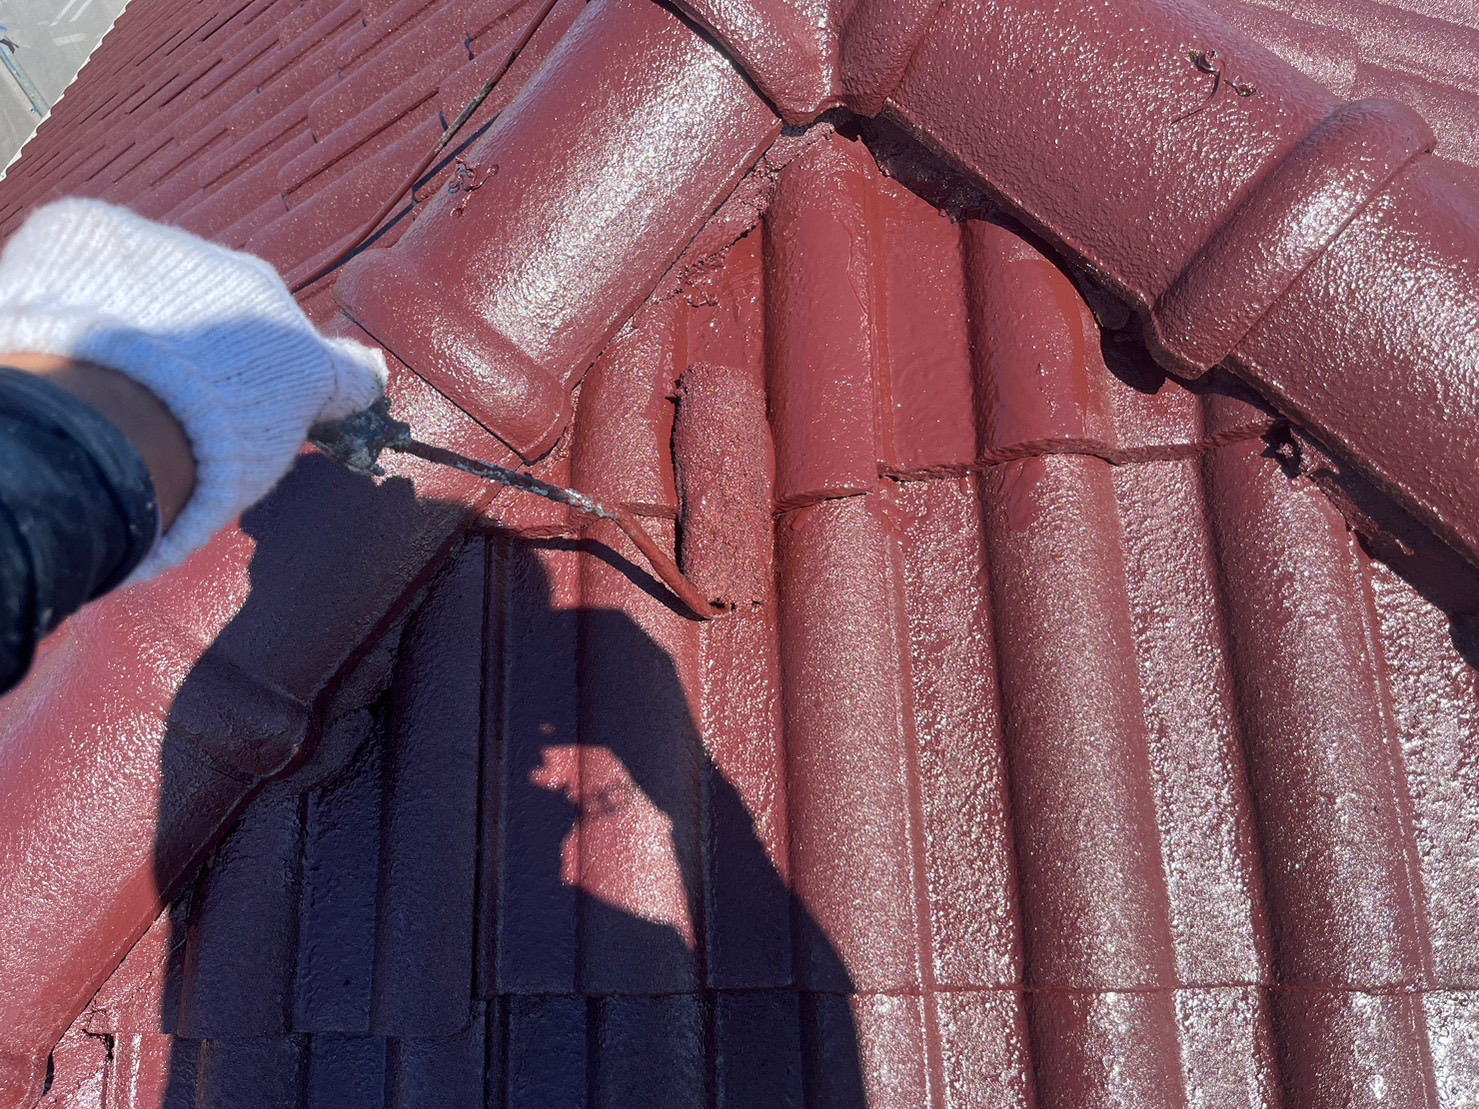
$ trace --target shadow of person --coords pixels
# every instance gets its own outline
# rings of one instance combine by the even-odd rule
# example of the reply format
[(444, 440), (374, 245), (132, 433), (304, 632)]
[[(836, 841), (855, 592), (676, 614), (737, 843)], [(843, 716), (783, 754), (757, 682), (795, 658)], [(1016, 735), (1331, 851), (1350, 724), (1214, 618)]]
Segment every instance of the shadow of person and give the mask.
[[(620, 610), (556, 607), (538, 544), (499, 532), (474, 532), (427, 595), (434, 599), (462, 561), (495, 551), (500, 594), (481, 603), (508, 613), (497, 635), (479, 612), (457, 626), (478, 628), (485, 687), (502, 676), (501, 692), (447, 718), (473, 721), (462, 740), (475, 752), (479, 819), (462, 829), (472, 843), (421, 836), (446, 854), (480, 858), (481, 891), (446, 891), (471, 916), (417, 942), (433, 950), (471, 942), (483, 949), (448, 961), (466, 969), (457, 988), (410, 1004), (434, 1030), (484, 1023), (487, 1106), (588, 1104), (864, 1107), (867, 1102), (849, 996), (854, 987), (841, 958), (771, 860), (742, 797), (707, 752), (672, 657)], [(417, 628), (433, 605), (428, 599), (398, 643), (389, 687), (368, 710), (377, 725), (348, 742), (329, 725), (288, 773), (246, 805), (245, 817), (206, 865), (187, 910), (175, 912), (174, 967), (161, 1022), (176, 1037), (164, 1089), (168, 1107), (399, 1105), (395, 1038), (418, 1030), (390, 1027), (376, 997), (419, 987), (384, 980), (403, 972), (394, 929), (378, 905), (386, 862), (372, 844), (352, 845), (335, 873), (304, 863), (305, 822), (336, 798), (359, 797), (345, 825), (383, 830), (393, 820), (436, 820), (436, 798), (400, 812), (388, 770), (406, 700), (439, 681), (415, 652), (462, 651)], [(304, 614), (335, 610), (321, 596), (364, 587), (355, 567), (368, 533), (407, 535), (462, 507), (414, 499), (406, 483), (352, 479), (321, 459), (304, 459), (274, 495), (241, 523), (256, 542), (249, 596), (196, 669), (238, 668), (293, 643), (273, 627), (296, 622), (299, 637), (335, 632), (302, 627)], [(358, 936), (338, 964), (361, 969), (335, 981), (334, 1028), (302, 1019), (297, 968), (282, 954), (343, 946)], [(220, 688), (191, 674), (177, 698), (169, 745), (197, 747), (210, 723), (237, 710), (208, 703)], [(169, 891), (195, 870), (175, 803), (162, 808), (158, 881)], [(517, 1036), (519, 1013), (554, 999), (588, 1022), (578, 1040)], [(368, 1053), (355, 1081), (323, 1082), (316, 1066), (361, 1049)], [(319, 936), (325, 915), (298, 911), (312, 897), (332, 897), (335, 924)], [(662, 588), (617, 554), (605, 559), (647, 592)], [(465, 1104), (449, 1079), (436, 1104)], [(575, 655), (543, 652), (550, 644), (575, 645)], [(165, 769), (185, 761), (166, 749)]]

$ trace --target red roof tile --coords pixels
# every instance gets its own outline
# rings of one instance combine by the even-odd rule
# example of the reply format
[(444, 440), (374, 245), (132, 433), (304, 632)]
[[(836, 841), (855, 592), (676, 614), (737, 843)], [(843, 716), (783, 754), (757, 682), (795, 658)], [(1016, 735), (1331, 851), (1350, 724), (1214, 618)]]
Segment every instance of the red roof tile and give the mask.
[[(563, 420), (565, 388), (581, 379), (571, 429), (538, 471), (639, 511), (693, 579), (737, 611), (701, 625), (675, 611), (614, 530), (574, 527), (561, 509), (500, 498), (463, 539), (463, 509), (488, 500), (474, 483), (408, 464), (378, 490), (310, 460), (263, 506), (180, 573), (87, 610), (60, 634), (6, 713), (0, 858), (0, 924), (5, 942), (0, 1053), (39, 1051), (133, 947), (56, 1050), (49, 1106), (778, 1105), (1327, 1104), (1338, 1098), (1456, 1107), (1479, 1097), (1473, 633), (1367, 554), (1327, 499), (1248, 433), (1275, 422), (1219, 376), (1183, 390), (1096, 322), (1068, 273), (982, 207), (938, 209), (881, 174), (867, 148), (822, 127), (783, 171), (762, 162), (750, 201), (611, 339), (674, 258), (621, 239), (567, 251), (552, 311), (581, 312), (573, 335), (509, 315), (474, 359), (537, 340), (551, 386), (528, 411)], [(136, 0), (0, 190), (9, 226), (46, 195), (95, 190), (299, 268), (339, 246), (424, 152), (527, 17), (528, 4), (257, 0), (226, 17), (200, 3)], [(489, 290), (511, 297), (521, 250), (546, 249), (553, 173), (598, 196), (602, 178), (569, 151), (569, 130), (532, 121), (498, 155), (499, 187), (526, 176), (508, 208), (456, 207), (465, 179), (450, 162), (393, 225), (340, 294), (363, 324), (484, 418), (491, 398), (426, 337), (435, 321), (480, 319)], [(1448, 155), (1472, 165), (1464, 89), (1432, 57), (1479, 32), (1462, 10), (1378, 6), (1355, 28), (1329, 7), (1281, 2), (1278, 13), (1218, 0), (1229, 18), (1345, 95), (1383, 87), (1433, 113)], [(748, 106), (727, 147), (683, 146), (698, 185), (657, 217), (690, 237), (776, 125)], [(614, 43), (565, 32), (580, 8), (562, 5), (472, 125), (481, 129), (547, 57), (569, 85)], [(401, 365), (391, 391), (424, 435), (490, 458), (502, 448)], [(703, 68), (647, 10), (608, 2), (636, 43)], [(489, 273), (489, 283), (446, 282), (448, 250)], [(583, 136), (633, 119), (628, 103), (579, 121)], [(145, 932), (163, 886), (189, 889)], [(318, 319), (336, 315), (322, 282), (305, 302)], [(764, 225), (739, 235), (780, 173)], [(675, 77), (673, 115), (702, 111)]]

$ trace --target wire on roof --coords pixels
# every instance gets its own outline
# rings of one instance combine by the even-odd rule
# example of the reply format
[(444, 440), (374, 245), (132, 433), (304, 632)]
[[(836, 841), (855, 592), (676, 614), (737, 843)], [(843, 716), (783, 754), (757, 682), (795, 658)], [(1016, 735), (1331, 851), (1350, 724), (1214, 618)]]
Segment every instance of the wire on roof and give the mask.
[(296, 294), (337, 268), (370, 239), (385, 218), (389, 216), (401, 200), (438, 160), (456, 135), (474, 114), (509, 70), (548, 16), (559, 0), (544, 0), (504, 60), (442, 134), (436, 143), (371, 219), (349, 238), (347, 245), (335, 250), (326, 261), (316, 265), (305, 275), (294, 275), (289, 281), (290, 290)]
[(565, 505), (583, 514), (613, 522), (635, 544), (659, 578), (693, 614), (702, 619), (710, 619), (726, 612), (725, 608), (706, 599), (626, 508), (609, 507), (578, 491), (543, 481), (526, 473), (464, 456), (456, 452), (408, 438), (386, 443), (387, 449), (416, 456), (437, 464), (451, 467), (473, 475)]

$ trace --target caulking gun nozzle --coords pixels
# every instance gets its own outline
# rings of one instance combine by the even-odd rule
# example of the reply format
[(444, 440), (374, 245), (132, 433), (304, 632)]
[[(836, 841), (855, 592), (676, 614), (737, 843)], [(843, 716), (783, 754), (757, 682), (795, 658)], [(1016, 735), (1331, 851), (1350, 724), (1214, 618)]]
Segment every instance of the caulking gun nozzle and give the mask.
[(383, 397), (371, 407), (347, 419), (316, 424), (309, 431), (308, 440), (323, 453), (354, 472), (381, 477), (384, 472), (377, 460), (382, 451), (411, 441), (411, 430), (409, 424), (391, 417), (389, 411), (391, 403), (388, 397)]

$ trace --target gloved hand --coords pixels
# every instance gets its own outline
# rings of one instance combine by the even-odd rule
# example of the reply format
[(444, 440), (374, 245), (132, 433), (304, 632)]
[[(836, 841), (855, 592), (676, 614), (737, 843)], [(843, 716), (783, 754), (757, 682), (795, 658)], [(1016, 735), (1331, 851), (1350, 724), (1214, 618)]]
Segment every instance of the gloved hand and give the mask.
[(372, 404), (383, 392), (387, 371), (382, 353), (351, 341), (322, 338), (298, 307), (270, 264), (96, 200), (66, 199), (35, 211), (0, 254), (0, 352), (48, 354), (109, 367), (144, 385), (164, 403), (189, 437), (196, 465), (196, 488), (180, 515), (130, 580), (141, 581), (177, 564), (267, 492), (290, 468), (311, 423), (348, 416)]

